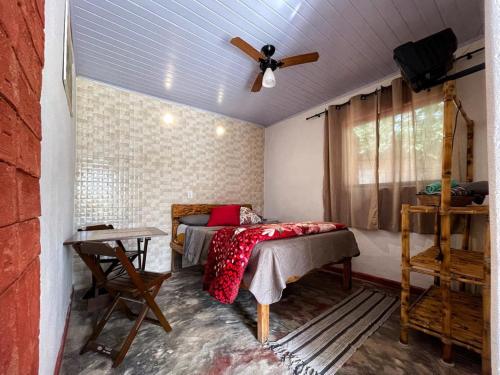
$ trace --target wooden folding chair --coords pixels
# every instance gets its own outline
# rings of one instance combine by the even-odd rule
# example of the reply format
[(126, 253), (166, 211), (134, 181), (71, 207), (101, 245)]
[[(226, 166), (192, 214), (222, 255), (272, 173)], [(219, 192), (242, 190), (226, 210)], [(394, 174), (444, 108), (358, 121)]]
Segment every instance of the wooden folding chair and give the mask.
[[(137, 237), (137, 249), (131, 250), (127, 250), (121, 240), (114, 241), (116, 245), (122, 248), (132, 264), (137, 259), (139, 269), (145, 270), (145, 265), (149, 240), (152, 239), (148, 237), (144, 239)], [(83, 297), (83, 299), (89, 300), (88, 305), (88, 311), (95, 311), (101, 309), (102, 302), (99, 297), (103, 293), (96, 286), (96, 281), (94, 276), (92, 276), (92, 285), (86, 292)], [(114, 273), (119, 273), (124, 272), (124, 270), (117, 258), (108, 258), (110, 257), (103, 258), (99, 257), (98, 260), (100, 264), (107, 264), (108, 266), (104, 272), (107, 275)], [(110, 230), (115, 228), (112, 224), (96, 224), (88, 226), (82, 227), (78, 229), (79, 232), (86, 231)], [(144, 248), (141, 246), (144, 241)]]
[[(92, 273), (97, 281), (97, 287), (106, 289), (114, 299), (96, 326), (93, 332), (81, 350), (80, 355), (90, 350), (109, 356), (113, 359), (113, 367), (118, 366), (123, 360), (144, 320), (162, 326), (166, 332), (170, 332), (172, 328), (161, 311), (155, 300), (163, 282), (170, 277), (172, 273), (159, 273), (137, 270), (130, 261), (121, 247), (112, 248), (109, 244), (98, 242), (82, 242), (74, 245), (75, 249)], [(111, 315), (118, 305), (122, 307), (129, 318), (136, 317), (135, 323), (119, 349), (114, 350), (96, 342), (97, 337), (99, 336)], [(126, 272), (113, 278), (108, 278), (97, 261), (100, 256), (116, 257)], [(127, 305), (126, 301), (141, 304), (142, 308), (138, 314), (133, 313)], [(157, 319), (153, 319), (146, 317), (149, 310), (153, 312)]]
[[(116, 245), (122, 248), (125, 252), (127, 256), (132, 263), (137, 259), (138, 263), (138, 268), (144, 270), (146, 260), (148, 243), (151, 238), (146, 238), (145, 241), (141, 238), (137, 238), (137, 249), (131, 250), (127, 250), (123, 244), (122, 241), (118, 240), (115, 241)], [(88, 231), (107, 230), (114, 229), (114, 226), (111, 224), (97, 224), (93, 225), (82, 227), (78, 229), (79, 232), (84, 231)], [(116, 259), (101, 259), (100, 262), (103, 263), (111, 263), (105, 272), (107, 274), (113, 272), (119, 263)], [(142, 244), (144, 241), (144, 248), (142, 248)]]

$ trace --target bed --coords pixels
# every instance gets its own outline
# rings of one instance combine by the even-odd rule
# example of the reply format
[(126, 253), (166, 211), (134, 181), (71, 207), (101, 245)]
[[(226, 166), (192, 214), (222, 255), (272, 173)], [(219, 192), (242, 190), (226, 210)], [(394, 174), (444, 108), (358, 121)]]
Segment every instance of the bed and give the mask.
[[(359, 250), (353, 234), (347, 229), (334, 232), (330, 232), (298, 237), (260, 242), (254, 247), (240, 287), (250, 290), (257, 301), (257, 337), (260, 342), (266, 342), (269, 334), (269, 305), (280, 300), (283, 291), (288, 284), (296, 281), (309, 272), (313, 270), (329, 264), (343, 264), (342, 288), (349, 289), (351, 285), (351, 258), (359, 255)], [(173, 204), (172, 209), (172, 239), (171, 243), (172, 255), (172, 271), (177, 271), (184, 266), (203, 264), (212, 238), (215, 232), (222, 227), (182, 227), (179, 220), (183, 216), (198, 214), (208, 214), (215, 205), (201, 204)], [(241, 206), (252, 207), (246, 204)]]

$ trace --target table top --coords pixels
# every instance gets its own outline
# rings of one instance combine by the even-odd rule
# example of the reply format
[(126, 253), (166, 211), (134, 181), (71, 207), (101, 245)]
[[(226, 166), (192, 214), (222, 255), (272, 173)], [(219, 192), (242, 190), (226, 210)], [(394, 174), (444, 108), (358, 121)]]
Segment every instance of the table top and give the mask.
[(155, 227), (141, 227), (139, 228), (115, 229), (84, 231), (77, 232), (70, 238), (65, 241), (63, 245), (71, 245), (78, 242), (95, 241), (101, 241), (103, 242), (108, 241), (125, 240), (148, 237), (165, 236), (167, 235), (167, 233)]

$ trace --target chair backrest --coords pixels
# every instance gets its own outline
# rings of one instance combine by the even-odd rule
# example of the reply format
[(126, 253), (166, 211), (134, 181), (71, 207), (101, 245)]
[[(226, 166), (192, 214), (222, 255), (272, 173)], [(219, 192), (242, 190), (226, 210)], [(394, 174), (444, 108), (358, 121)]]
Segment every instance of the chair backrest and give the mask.
[[(107, 230), (114, 229), (114, 226), (111, 224), (95, 224), (93, 225), (85, 226), (78, 229), (77, 231), (81, 232), (84, 231), (90, 231)], [(125, 251), (125, 246), (124, 246), (122, 241), (116, 239), (115, 243)]]
[(117, 257), (116, 253), (117, 249), (113, 247), (106, 243), (100, 242), (95, 242), (89, 241), (80, 243), (78, 247), (82, 253), (92, 255), (109, 256), (113, 257)]
[(114, 226), (111, 224), (96, 224), (94, 225), (93, 225), (82, 227), (78, 229), (79, 232), (84, 231), (90, 231), (101, 230), (114, 229)]
[(87, 241), (76, 244), (76, 248), (81, 254), (82, 258), (98, 282), (104, 282), (107, 277), (99, 265), (95, 256), (105, 256), (117, 258), (131, 278), (135, 278), (138, 277), (136, 270), (126, 255), (122, 247), (113, 247), (107, 243), (95, 241)]

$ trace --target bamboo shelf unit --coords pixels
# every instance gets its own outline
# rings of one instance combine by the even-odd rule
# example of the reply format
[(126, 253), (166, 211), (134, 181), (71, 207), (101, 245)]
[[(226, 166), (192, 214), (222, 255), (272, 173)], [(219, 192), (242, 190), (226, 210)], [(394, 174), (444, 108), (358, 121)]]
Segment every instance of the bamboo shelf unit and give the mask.
[[(442, 360), (447, 363), (452, 363), (452, 345), (458, 345), (482, 354), (482, 374), (491, 374), (490, 353), (490, 254), (489, 221), (485, 226), (484, 245), (482, 251), (473, 251), (469, 250), (471, 219), (471, 215), (489, 215), (489, 207), (484, 205), (473, 205), (462, 207), (451, 207), (451, 177), (452, 155), (455, 110), (459, 111), (465, 121), (467, 128), (467, 182), (472, 182), (473, 172), (473, 145), (474, 123), (467, 115), (456, 96), (454, 80), (444, 83), (444, 110), (441, 194), (439, 206), (415, 205), (402, 204), (402, 277), (400, 342), (408, 345), (408, 330), (411, 328), (440, 338), (442, 342)], [(410, 256), (410, 214), (433, 214), (436, 218), (433, 246), (423, 250), (414, 256)], [(435, 283), (410, 305), (410, 272), (422, 273), (434, 277)], [(466, 215), (461, 249), (451, 248), (451, 215)], [(480, 296), (465, 292), (465, 283), (480, 286), (482, 291)], [(452, 290), (452, 280), (460, 283), (459, 291)]]

